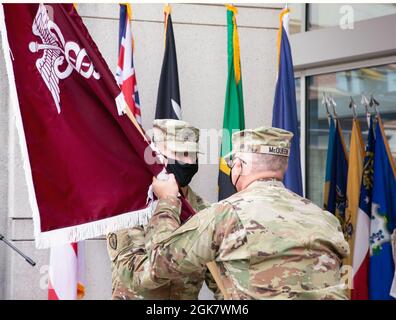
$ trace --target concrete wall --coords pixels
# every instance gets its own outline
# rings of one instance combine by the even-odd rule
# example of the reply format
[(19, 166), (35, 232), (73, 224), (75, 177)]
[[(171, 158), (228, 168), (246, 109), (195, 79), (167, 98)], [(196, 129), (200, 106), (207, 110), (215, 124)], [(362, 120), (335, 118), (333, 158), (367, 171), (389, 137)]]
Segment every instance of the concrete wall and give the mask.
[[(3, 77), (1, 77), (0, 84), (0, 157), (0, 234), (6, 235), (7, 229), (7, 199), (8, 194), (7, 190), (8, 182), (8, 142), (9, 120), (9, 113), (6, 104), (8, 97), (7, 83)], [(5, 298), (5, 285), (1, 285), (6, 282), (6, 272), (8, 259), (6, 250), (0, 242), (0, 299)], [(0, 75), (5, 75), (5, 68), (3, 56), (0, 54)], [(1, 48), (1, 42), (0, 44), (0, 50)]]
[[(196, 5), (174, 4), (172, 13), (177, 50), (183, 119), (202, 129), (222, 128), (227, 69), (226, 11), (223, 5)], [(9, 114), (9, 106), (3, 57), (0, 56), (0, 232), (6, 233), (15, 244), (37, 261), (37, 266), (33, 268), (0, 243), (0, 299), (45, 299), (48, 264), (48, 250), (36, 250), (33, 241), (33, 229), (19, 147), (12, 118)], [(276, 76), (276, 38), (280, 5), (240, 5), (238, 18), (246, 121), (246, 127), (254, 127), (271, 124), (273, 98)], [(135, 55), (135, 63), (142, 109), (144, 128), (150, 128), (154, 115), (157, 93), (157, 89), (163, 54), (163, 5), (133, 5), (133, 26), (136, 50)], [(115, 71), (117, 56), (118, 22), (118, 6), (114, 4), (79, 4), (78, 10), (111, 69)], [(110, 297), (110, 271), (104, 239), (86, 240), (87, 264), (87, 299), (106, 299)], [(193, 182), (193, 188), (211, 202), (216, 201), (218, 164), (214, 164), (200, 165), (200, 170)], [(205, 292), (201, 297), (209, 297)]]

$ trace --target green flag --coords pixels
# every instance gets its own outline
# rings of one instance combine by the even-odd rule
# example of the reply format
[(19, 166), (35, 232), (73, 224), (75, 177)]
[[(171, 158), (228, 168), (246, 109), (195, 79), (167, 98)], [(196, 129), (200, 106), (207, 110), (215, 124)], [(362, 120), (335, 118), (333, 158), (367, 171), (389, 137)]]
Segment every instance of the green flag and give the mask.
[(225, 199), (235, 192), (229, 177), (230, 171), (224, 159), (224, 156), (231, 151), (232, 147), (231, 137), (233, 132), (239, 131), (245, 129), (243, 98), (242, 82), (240, 60), (239, 41), (235, 15), (237, 14), (237, 9), (233, 6), (227, 5), (228, 46), (228, 74), (223, 124), (223, 133), (220, 158), (220, 164), (218, 180), (219, 192), (218, 196), (219, 200)]

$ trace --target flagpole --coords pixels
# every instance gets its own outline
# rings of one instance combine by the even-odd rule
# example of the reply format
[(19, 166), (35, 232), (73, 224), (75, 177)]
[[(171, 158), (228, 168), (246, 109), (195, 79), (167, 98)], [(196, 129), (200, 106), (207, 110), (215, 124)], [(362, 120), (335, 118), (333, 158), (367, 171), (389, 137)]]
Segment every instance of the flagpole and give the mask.
[(32, 267), (36, 265), (36, 262), (35, 262), (29, 257), (22, 252), (10, 242), (1, 234), (0, 235), (0, 241), (2, 241), (8, 246), (16, 252), (26, 260)]
[(138, 123), (135, 117), (132, 113), (130, 109), (125, 100), (124, 99), (125, 107), (126, 105), (125, 112), (126, 114), (131, 121), (132, 123), (136, 128), (142, 136), (147, 143), (148, 141), (148, 140), (141, 127)]

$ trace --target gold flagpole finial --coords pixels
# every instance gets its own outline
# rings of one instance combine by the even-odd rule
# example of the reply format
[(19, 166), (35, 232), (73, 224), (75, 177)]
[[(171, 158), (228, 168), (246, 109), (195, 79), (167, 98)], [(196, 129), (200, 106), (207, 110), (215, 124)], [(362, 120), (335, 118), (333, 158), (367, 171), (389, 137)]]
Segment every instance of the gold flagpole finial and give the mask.
[(239, 38), (237, 29), (236, 18), (236, 14), (238, 13), (238, 9), (234, 6), (230, 4), (226, 4), (225, 7), (226, 5), (227, 10), (232, 12), (233, 14), (232, 20), (233, 22), (233, 57), (234, 71), (236, 83), (238, 84), (241, 78), (240, 63), (240, 51)]
[(170, 13), (171, 15), (171, 7), (167, 2), (164, 6), (164, 13), (167, 17)]
[(120, 5), (125, 5), (127, 10), (128, 19), (131, 20), (132, 20), (132, 8), (130, 3), (120, 3)]
[(285, 15), (289, 13), (290, 11), (288, 8), (287, 3), (284, 9), (283, 8), (279, 16), (280, 25), (279, 26), (277, 41), (277, 49), (278, 65), (279, 67), (280, 57), (280, 50), (282, 34), (283, 19)]
[(169, 4), (167, 3), (165, 3), (163, 11), (164, 9), (164, 47), (166, 47), (166, 36), (167, 28), (168, 18), (171, 13), (171, 8)]
[(129, 20), (132, 20), (132, 8), (130, 4), (128, 3), (126, 4), (127, 12), (127, 13)]
[(225, 5), (227, 9), (228, 10), (232, 11), (234, 14), (235, 16), (238, 12), (238, 9), (233, 5), (229, 4), (225, 4)]

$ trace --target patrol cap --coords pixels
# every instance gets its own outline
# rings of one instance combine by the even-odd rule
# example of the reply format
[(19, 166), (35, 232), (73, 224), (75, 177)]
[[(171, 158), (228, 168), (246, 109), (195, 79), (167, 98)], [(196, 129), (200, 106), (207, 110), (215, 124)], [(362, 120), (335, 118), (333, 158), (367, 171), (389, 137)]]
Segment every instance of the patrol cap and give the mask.
[(164, 143), (165, 147), (169, 150), (176, 153), (182, 153), (186, 152), (201, 153), (199, 149), (199, 129), (191, 125), (187, 122), (181, 120), (169, 119), (155, 119), (153, 122), (153, 143)]
[(257, 153), (289, 157), (290, 152), (291, 140), (293, 136), (293, 133), (279, 128), (271, 127), (263, 127), (265, 126), (254, 129), (246, 129), (232, 134), (232, 151), (223, 158), (228, 162), (235, 153)]

